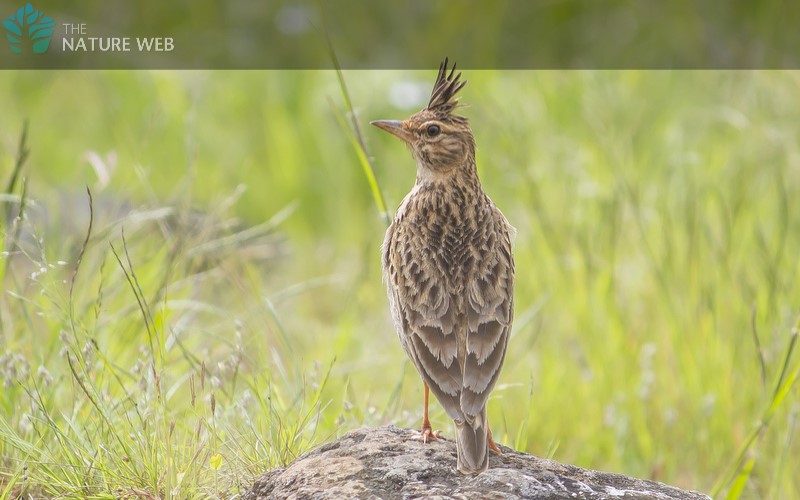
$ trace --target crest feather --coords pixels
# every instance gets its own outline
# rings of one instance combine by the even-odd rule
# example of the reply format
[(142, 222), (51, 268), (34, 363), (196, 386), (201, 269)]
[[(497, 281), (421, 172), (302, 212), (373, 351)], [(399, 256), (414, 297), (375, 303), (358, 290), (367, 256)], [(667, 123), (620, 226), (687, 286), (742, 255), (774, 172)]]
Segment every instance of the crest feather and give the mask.
[(457, 106), (458, 102), (455, 98), (456, 93), (468, 82), (460, 80), (461, 72), (454, 76), (456, 68), (455, 62), (448, 76), (448, 59), (447, 58), (440, 64), (437, 79), (435, 83), (427, 109), (433, 111), (443, 112), (448, 114)]

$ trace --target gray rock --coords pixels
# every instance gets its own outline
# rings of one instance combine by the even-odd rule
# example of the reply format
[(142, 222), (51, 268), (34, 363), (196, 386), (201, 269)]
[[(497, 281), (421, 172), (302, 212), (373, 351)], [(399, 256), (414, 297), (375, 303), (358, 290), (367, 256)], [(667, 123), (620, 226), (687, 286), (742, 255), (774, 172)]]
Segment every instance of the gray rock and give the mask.
[(615, 499), (709, 499), (706, 495), (628, 476), (593, 471), (540, 458), (501, 446), (503, 455), (490, 455), (489, 470), (476, 476), (464, 476), (456, 471), (456, 449), (454, 441), (443, 438), (424, 445), (417, 431), (388, 426), (355, 430), (300, 457), (287, 467), (275, 469), (257, 478), (251, 489), (244, 495), (244, 499), (332, 499), (349, 498), (372, 499), (403, 499), (420, 498), (443, 499)]

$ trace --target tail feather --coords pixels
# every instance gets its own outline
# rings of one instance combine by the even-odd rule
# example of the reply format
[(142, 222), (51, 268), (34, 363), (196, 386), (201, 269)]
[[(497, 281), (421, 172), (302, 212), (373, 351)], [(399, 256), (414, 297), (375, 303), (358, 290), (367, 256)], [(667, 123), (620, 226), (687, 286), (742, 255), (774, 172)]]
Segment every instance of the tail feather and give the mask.
[(484, 406), (480, 413), (463, 421), (456, 420), (457, 470), (464, 474), (478, 474), (488, 469), (488, 424), (486, 420), (486, 407)]

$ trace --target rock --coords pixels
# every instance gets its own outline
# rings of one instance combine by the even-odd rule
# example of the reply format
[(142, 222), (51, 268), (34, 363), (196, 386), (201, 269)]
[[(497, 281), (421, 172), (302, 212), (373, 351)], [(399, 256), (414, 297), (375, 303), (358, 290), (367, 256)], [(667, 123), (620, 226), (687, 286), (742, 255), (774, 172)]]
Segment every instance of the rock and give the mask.
[(501, 446), (503, 455), (490, 455), (489, 470), (476, 476), (465, 476), (456, 471), (456, 449), (454, 441), (443, 438), (424, 445), (421, 441), (420, 432), (390, 426), (355, 430), (332, 442), (321, 446), (303, 455), (285, 468), (275, 469), (257, 478), (251, 489), (244, 495), (244, 499), (333, 499), (348, 498), (381, 499), (429, 498), (444, 499), (539, 499), (562, 498), (599, 499), (709, 499), (706, 495), (628, 476), (593, 471), (540, 458)]

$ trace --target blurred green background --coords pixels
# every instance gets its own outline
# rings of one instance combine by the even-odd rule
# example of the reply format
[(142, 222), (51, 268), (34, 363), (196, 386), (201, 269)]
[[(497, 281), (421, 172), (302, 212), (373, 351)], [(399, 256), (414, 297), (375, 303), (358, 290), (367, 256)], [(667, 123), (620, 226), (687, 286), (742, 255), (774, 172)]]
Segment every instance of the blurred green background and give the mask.
[[(0, 186), (10, 183), (24, 121), (29, 120), (29, 157), (16, 184), (2, 197), (4, 246), (0, 380), (0, 491), (49, 494), (120, 494), (136, 488), (162, 495), (230, 497), (248, 486), (254, 474), (289, 461), (301, 451), (362, 425), (419, 426), (423, 387), (395, 337), (381, 280), (379, 250), (385, 228), (349, 134), (353, 132), (336, 73), (328, 71), (220, 72), (3, 72), (0, 84)], [(797, 316), (800, 243), (800, 74), (795, 72), (469, 71), (462, 99), (478, 143), (478, 165), (484, 188), (516, 228), (516, 319), (506, 364), (488, 407), (494, 435), (502, 444), (580, 466), (650, 478), (691, 489), (751, 498), (800, 497), (797, 386), (798, 359), (790, 349)], [(373, 119), (402, 119), (426, 104), (434, 71), (345, 71), (343, 75), (380, 185), (392, 213), (414, 182), (415, 164), (401, 142), (367, 124)], [(90, 222), (86, 185), (93, 194), (93, 228), (76, 278), (72, 273)], [(432, 424), (451, 436), (451, 424), (437, 403)]]

